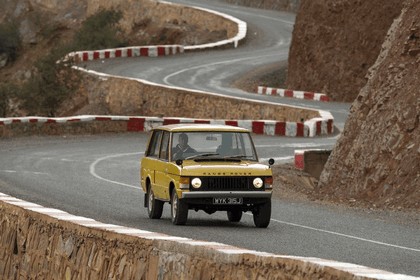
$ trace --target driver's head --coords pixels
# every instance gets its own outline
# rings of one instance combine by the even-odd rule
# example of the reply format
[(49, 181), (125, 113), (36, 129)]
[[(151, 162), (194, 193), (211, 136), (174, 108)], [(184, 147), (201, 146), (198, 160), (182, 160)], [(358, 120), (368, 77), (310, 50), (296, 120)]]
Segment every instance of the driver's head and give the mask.
[(179, 145), (182, 147), (186, 147), (188, 143), (188, 138), (187, 134), (183, 133), (179, 135)]

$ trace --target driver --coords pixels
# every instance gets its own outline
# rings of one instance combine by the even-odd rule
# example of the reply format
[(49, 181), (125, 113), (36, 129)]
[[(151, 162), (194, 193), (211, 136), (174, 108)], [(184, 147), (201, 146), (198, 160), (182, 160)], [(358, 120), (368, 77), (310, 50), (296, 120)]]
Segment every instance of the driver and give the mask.
[(179, 159), (181, 158), (184, 153), (196, 153), (196, 150), (192, 148), (188, 145), (188, 135), (184, 133), (181, 133), (179, 136), (178, 141), (178, 145), (175, 147), (174, 147), (172, 151), (173, 155), (172, 157), (174, 160)]

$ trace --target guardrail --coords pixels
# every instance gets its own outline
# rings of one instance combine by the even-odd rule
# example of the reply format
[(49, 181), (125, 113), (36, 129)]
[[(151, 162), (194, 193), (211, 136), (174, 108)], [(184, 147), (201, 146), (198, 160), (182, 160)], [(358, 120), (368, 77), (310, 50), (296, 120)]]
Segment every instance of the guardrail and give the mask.
[(286, 89), (275, 88), (263, 86), (258, 86), (257, 90), (257, 94), (264, 95), (273, 95), (283, 97), (294, 98), (311, 100), (329, 102), (329, 98), (326, 94), (322, 93), (318, 93), (307, 91), (302, 91)]
[(82, 62), (84, 61), (101, 60), (113, 58), (136, 57), (144, 56), (145, 57), (154, 57), (170, 55), (178, 54), (184, 52), (184, 46), (180, 45), (161, 45), (157, 46), (139, 46), (120, 48), (109, 49), (89, 51), (81, 51), (73, 52), (67, 55), (70, 58), (74, 58), (76, 63)]
[(157, 126), (170, 124), (185, 123), (222, 124), (243, 127), (256, 134), (262, 134), (274, 136), (305, 137), (319, 135), (333, 132), (332, 119), (315, 118), (304, 123), (275, 121), (269, 120), (234, 120), (212, 119), (182, 118), (164, 117), (165, 118), (141, 116), (115, 116), (105, 115), (101, 116), (85, 115), (81, 116), (64, 117), (58, 118), (35, 117), (0, 118), (0, 137), (12, 137), (32, 134), (41, 135), (51, 135), (91, 133), (118, 132), (146, 132)]

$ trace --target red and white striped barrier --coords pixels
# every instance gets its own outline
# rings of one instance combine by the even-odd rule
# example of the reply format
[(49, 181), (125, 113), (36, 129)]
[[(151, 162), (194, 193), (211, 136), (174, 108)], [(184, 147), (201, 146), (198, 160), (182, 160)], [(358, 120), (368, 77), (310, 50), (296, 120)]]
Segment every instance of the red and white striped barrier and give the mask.
[[(198, 45), (189, 45), (184, 47), (185, 51), (192, 51), (209, 49), (232, 45), (236, 48), (242, 40), (246, 39), (247, 29), (247, 23), (237, 18), (227, 14), (212, 10), (196, 6), (189, 6), (189, 7), (209, 13), (213, 14), (235, 23), (237, 25), (238, 31), (235, 36), (220, 41), (209, 43)], [(183, 5), (166, 1), (158, 1), (166, 5), (179, 6), (183, 6)]]
[[(184, 46), (182, 45), (170, 45), (148, 46), (139, 46), (120, 48), (99, 50), (83, 51), (79, 51), (68, 54), (68, 57), (74, 57), (78, 63), (79, 62), (124, 57), (137, 57), (141, 56), (148, 57), (153, 57), (170, 55), (184, 53), (184, 51), (189, 51), (202, 50), (210, 48), (215, 48), (232, 44), (235, 48), (238, 46), (239, 42), (245, 39), (247, 31), (247, 23), (229, 15), (211, 10), (198, 7), (193, 7), (193, 8), (217, 15), (233, 22), (237, 25), (238, 31), (236, 35), (230, 38), (216, 42), (199, 45)], [(169, 2), (159, 1), (168, 5), (179, 5)]]
[(316, 118), (315, 118), (305, 121), (305, 125), (309, 126), (308, 127), (309, 135), (307, 136), (311, 137), (323, 135), (329, 135), (333, 133), (334, 131), (334, 123), (333, 125), (334, 118), (330, 112), (328, 111), (324, 111), (320, 110), (319, 112), (321, 116), (322, 117)]
[(295, 150), (294, 155), (294, 162), (295, 168), (300, 170), (304, 170), (305, 165), (304, 162), (305, 151), (307, 150)]
[[(53, 123), (60, 124), (82, 122), (107, 121), (125, 121), (127, 125), (126, 131), (148, 131), (155, 127), (162, 125), (185, 123), (220, 124), (243, 127), (248, 129), (256, 134), (261, 134), (275, 136), (304, 137), (311, 137), (332, 132), (332, 120), (320, 120), (308, 121), (304, 123), (288, 122), (283, 122), (271, 120), (233, 120), (211, 119), (180, 118), (176, 117), (167, 117), (163, 118), (143, 116), (98, 116), (85, 115), (81, 116), (77, 116), (57, 118), (34, 117), (0, 118), (0, 127), (17, 123), (44, 124), (51, 124)], [(313, 126), (309, 126), (307, 123), (313, 123)]]
[(262, 86), (258, 86), (258, 88), (257, 93), (261, 95), (275, 95), (283, 97), (295, 98), (311, 100), (320, 101), (329, 101), (329, 97), (326, 95), (321, 93), (317, 93), (304, 91), (300, 91), (285, 89), (274, 88)]
[(137, 57), (141, 56), (148, 57), (153, 57), (171, 55), (182, 53), (184, 52), (184, 46), (180, 45), (165, 45), (161, 46), (140, 46), (120, 48), (99, 50), (89, 51), (80, 51), (74, 52), (69, 54), (68, 57), (74, 57), (77, 62), (85, 61), (100, 60), (112, 58), (127, 57)]

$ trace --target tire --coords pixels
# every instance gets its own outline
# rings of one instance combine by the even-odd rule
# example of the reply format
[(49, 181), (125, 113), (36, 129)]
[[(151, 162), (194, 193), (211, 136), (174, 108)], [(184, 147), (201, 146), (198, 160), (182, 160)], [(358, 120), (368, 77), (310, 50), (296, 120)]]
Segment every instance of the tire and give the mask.
[(255, 226), (259, 228), (265, 228), (269, 225), (271, 217), (271, 199), (270, 201), (258, 206), (256, 210), (253, 213), (253, 218)]
[(227, 216), (229, 221), (232, 222), (239, 222), (241, 220), (242, 216), (242, 214), (243, 214), (241, 210), (235, 210), (237, 209), (233, 210), (227, 211)]
[(162, 215), (164, 202), (156, 199), (155, 198), (153, 191), (151, 187), (148, 188), (147, 197), (148, 201), (147, 208), (149, 218), (154, 219), (160, 219)]
[(173, 224), (178, 225), (185, 225), (187, 221), (188, 217), (188, 205), (181, 200), (179, 200), (178, 196), (175, 190), (173, 190), (171, 197), (171, 219)]

